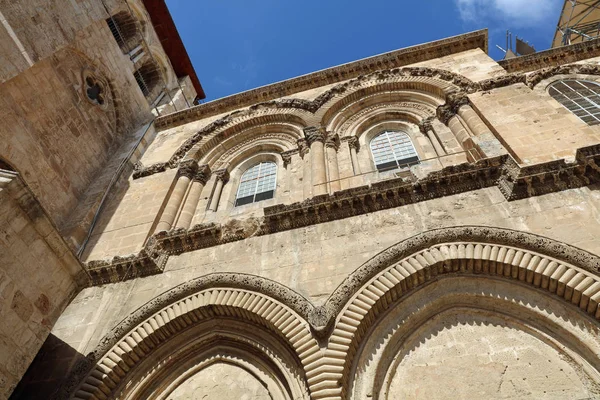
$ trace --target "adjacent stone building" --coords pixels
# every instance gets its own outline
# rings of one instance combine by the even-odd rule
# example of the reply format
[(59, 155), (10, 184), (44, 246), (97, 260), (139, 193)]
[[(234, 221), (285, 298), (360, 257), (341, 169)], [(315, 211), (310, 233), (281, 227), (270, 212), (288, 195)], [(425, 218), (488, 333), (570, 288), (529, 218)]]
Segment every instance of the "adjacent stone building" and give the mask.
[[(166, 105), (152, 114), (147, 100), (143, 114), (120, 111), (113, 141), (102, 141), (104, 152), (69, 153), (74, 138), (59, 134), (62, 159), (39, 143), (40, 157), (29, 156), (27, 144), (1, 144), (2, 158), (2, 305), (2, 392), (6, 397), (21, 378), (12, 398), (101, 399), (446, 399), (600, 399), (600, 40), (593, 40), (496, 63), (487, 54), (487, 31), (478, 31), (361, 60), (174, 112)], [(122, 99), (103, 109), (94, 86), (121, 88), (110, 80), (129, 79), (140, 104), (144, 90), (122, 72), (89, 81), (83, 71), (78, 86), (67, 83), (61, 94), (83, 98), (69, 109), (88, 106), (97, 116), (78, 125), (85, 144), (98, 136), (90, 126), (120, 107), (139, 110)], [(54, 112), (29, 114), (23, 102), (14, 114), (14, 123), (51, 130), (50, 122), (71, 126)], [(17, 97), (35, 65), (2, 84), (0, 90)], [(64, 60), (51, 56), (49, 72), (74, 62), (72, 52)], [(43, 174), (42, 162), (55, 166), (56, 177)], [(106, 41), (117, 54), (119, 48), (106, 30)], [(92, 31), (101, 32), (108, 24), (102, 19)], [(24, 356), (16, 362), (9, 355), (17, 351)]]

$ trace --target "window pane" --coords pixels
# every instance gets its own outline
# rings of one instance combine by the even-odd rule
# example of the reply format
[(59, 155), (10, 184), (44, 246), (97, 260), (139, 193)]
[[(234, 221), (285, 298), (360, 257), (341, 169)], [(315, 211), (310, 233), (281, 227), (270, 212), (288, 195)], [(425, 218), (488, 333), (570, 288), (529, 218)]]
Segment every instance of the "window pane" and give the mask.
[(394, 168), (411, 163), (418, 162), (418, 156), (408, 135), (403, 132), (393, 131), (387, 131), (380, 134), (373, 139), (370, 144), (374, 162), (378, 170), (385, 170)]
[(597, 125), (600, 121), (597, 117), (600, 113), (600, 85), (594, 82), (575, 80), (564, 80), (554, 83), (548, 90), (549, 94), (566, 108), (589, 125)]
[(271, 198), (273, 198), (276, 185), (276, 171), (277, 167), (275, 163), (271, 162), (264, 162), (255, 165), (250, 168), (242, 175), (236, 198), (236, 206), (252, 203)]

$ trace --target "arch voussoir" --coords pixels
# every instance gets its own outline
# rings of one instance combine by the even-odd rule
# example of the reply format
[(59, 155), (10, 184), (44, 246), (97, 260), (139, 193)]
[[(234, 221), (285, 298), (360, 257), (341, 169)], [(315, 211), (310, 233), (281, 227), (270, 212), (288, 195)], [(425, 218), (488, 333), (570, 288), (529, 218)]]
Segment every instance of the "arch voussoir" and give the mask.
[(117, 388), (126, 382), (127, 375), (156, 348), (167, 342), (177, 334), (196, 324), (214, 318), (233, 318), (264, 326), (284, 339), (294, 351), (305, 369), (319, 351), (318, 344), (312, 336), (309, 324), (293, 310), (279, 301), (262, 293), (236, 288), (210, 288), (173, 302), (147, 318), (131, 330), (107, 351), (92, 368), (75, 392), (74, 399), (108, 399)]
[(425, 285), (438, 277), (446, 275), (458, 275), (481, 276), (515, 281), (535, 287), (574, 305), (594, 319), (600, 320), (600, 279), (595, 272), (581, 268), (563, 260), (544, 255), (531, 250), (509, 245), (472, 241), (458, 241), (430, 245), (412, 254), (390, 263), (387, 267), (383, 268), (354, 294), (338, 314), (329, 342), (327, 355), (337, 360), (337, 366), (342, 362), (343, 368), (329, 375), (328, 379), (322, 380), (320, 386), (322, 390), (331, 393), (338, 391), (334, 398), (344, 398), (354, 358), (366, 334), (384, 312), (395, 305), (406, 294)]

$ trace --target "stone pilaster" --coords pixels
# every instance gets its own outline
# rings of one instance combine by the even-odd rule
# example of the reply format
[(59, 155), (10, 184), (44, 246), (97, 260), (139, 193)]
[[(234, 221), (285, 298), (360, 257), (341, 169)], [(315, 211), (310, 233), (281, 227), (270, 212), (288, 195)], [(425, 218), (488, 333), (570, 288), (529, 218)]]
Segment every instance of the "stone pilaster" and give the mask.
[(357, 136), (348, 136), (341, 139), (348, 144), (348, 151), (349, 149), (353, 170), (355, 175), (360, 175), (361, 173), (360, 167), (358, 161), (357, 153), (360, 149), (360, 145)]
[(158, 223), (155, 232), (168, 231), (173, 227), (173, 224), (180, 208), (184, 197), (187, 191), (192, 178), (197, 171), (198, 166), (196, 160), (187, 160), (180, 163), (175, 180), (175, 185), (172, 191), (169, 192), (166, 206), (161, 215)]
[(203, 189), (210, 177), (211, 173), (210, 169), (208, 165), (203, 165), (198, 167), (192, 178), (192, 181), (183, 205), (181, 212), (176, 224), (176, 228), (183, 228), (188, 229), (190, 225), (197, 208), (200, 197)]
[(339, 171), (337, 153), (339, 149), (340, 145), (340, 140), (338, 135), (330, 133), (327, 137), (325, 144), (328, 171), (329, 171), (330, 192), (333, 193), (339, 191), (341, 188), (340, 176)]
[(446, 155), (447, 153), (444, 148), (432, 127), (431, 118), (428, 118), (421, 121), (419, 127), (421, 131), (429, 140), (434, 148), (436, 153), (438, 157)]
[(220, 169), (222, 170), (215, 171), (214, 174), (216, 178), (215, 182), (215, 186), (211, 200), (209, 208), (210, 211), (217, 211), (218, 206), (222, 192), (224, 184), (229, 180), (229, 172), (225, 169)]
[(308, 127), (304, 129), (305, 138), (311, 153), (311, 171), (313, 195), (319, 195), (327, 193), (326, 180), (327, 182), (325, 159), (324, 144), (326, 140), (326, 136), (322, 128), (318, 127)]

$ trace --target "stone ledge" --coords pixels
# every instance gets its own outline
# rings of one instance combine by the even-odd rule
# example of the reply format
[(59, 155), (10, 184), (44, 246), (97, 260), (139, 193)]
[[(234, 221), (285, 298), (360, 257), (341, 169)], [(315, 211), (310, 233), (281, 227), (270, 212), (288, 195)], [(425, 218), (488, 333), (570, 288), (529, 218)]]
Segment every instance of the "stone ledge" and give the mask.
[(497, 186), (508, 201), (526, 198), (581, 187), (600, 182), (600, 144), (579, 149), (574, 162), (570, 163), (560, 160), (521, 168), (509, 155), (503, 155), (471, 163), (465, 163), (433, 172), (420, 180), (413, 177), (392, 179), (311, 198), (299, 203), (266, 207), (262, 218), (233, 219), (224, 224), (212, 223), (196, 225), (188, 230), (182, 228), (157, 233), (149, 239), (145, 247), (139, 254), (102, 261), (93, 261), (86, 263), (94, 285), (112, 283), (162, 272), (169, 256), (220, 245), (245, 239), (342, 219), (493, 186)]
[(497, 63), (508, 72), (527, 72), (546, 67), (562, 65), (600, 56), (600, 39), (595, 39), (589, 41), (555, 48), (528, 55), (518, 57), (506, 60), (502, 60)]
[(445, 114), (446, 118), (454, 114), (458, 105), (467, 100), (467, 95), (472, 93), (483, 92), (520, 83), (532, 88), (543, 80), (556, 75), (580, 74), (591, 75), (600, 75), (600, 65), (590, 64), (571, 64), (539, 69), (532, 73), (517, 72), (495, 78), (488, 79), (477, 83), (450, 72), (431, 68), (399, 68), (387, 70), (381, 70), (338, 85), (321, 94), (311, 101), (295, 99), (283, 99), (260, 103), (246, 109), (235, 111), (205, 126), (184, 142), (167, 162), (158, 163), (145, 167), (140, 164), (136, 165), (133, 178), (138, 179), (178, 167), (181, 162), (195, 145), (206, 137), (220, 131), (224, 127), (234, 122), (236, 118), (244, 118), (256, 114), (265, 108), (277, 109), (288, 108), (298, 109), (314, 113), (337, 94), (343, 93), (354, 86), (369, 80), (377, 81), (390, 77), (402, 76), (409, 77), (420, 77), (424, 76), (443, 80), (456, 86), (460, 89), (446, 94), (446, 103), (438, 108), (438, 115)]

